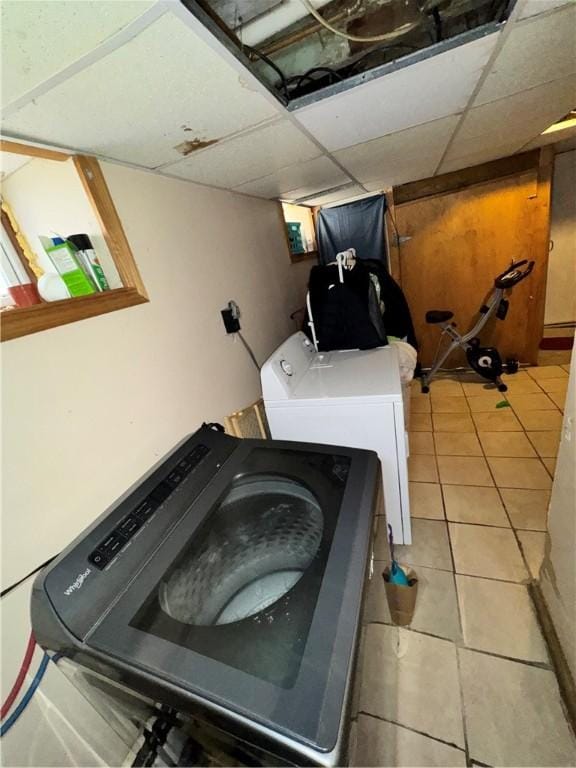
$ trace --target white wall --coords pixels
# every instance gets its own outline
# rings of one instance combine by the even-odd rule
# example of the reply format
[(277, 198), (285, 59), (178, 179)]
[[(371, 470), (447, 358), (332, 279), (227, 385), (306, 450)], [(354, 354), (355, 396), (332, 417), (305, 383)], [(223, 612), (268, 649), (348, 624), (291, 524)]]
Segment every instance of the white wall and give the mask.
[[(281, 220), (275, 203), (205, 188), (106, 163), (103, 170), (150, 297), (149, 303), (3, 343), (3, 524), (2, 581), (5, 589), (62, 548), (182, 437), (196, 429), (204, 421), (216, 421), (259, 397), (259, 376), (243, 347), (224, 332), (220, 311), (231, 298), (241, 306), (243, 331), (261, 362), (296, 328), (288, 315), (303, 303), (302, 289), (309, 265), (291, 266)], [(11, 595), (21, 619), (4, 625), (2, 696), (4, 700), (15, 676), (27, 641), (27, 584)], [(33, 714), (14, 727), (3, 741), (10, 748), (11, 764), (38, 764), (31, 733), (37, 727)], [(46, 734), (47, 765), (62, 761), (62, 748)], [(51, 705), (59, 709), (59, 693)]]
[(545, 324), (572, 322), (576, 322), (576, 150), (555, 155), (552, 189), (551, 214), (551, 226), (550, 237), (553, 243), (553, 247), (549, 255), (545, 311)]
[(58, 235), (63, 237), (80, 233), (88, 234), (111, 288), (121, 287), (121, 281), (105, 241), (96, 216), (86, 195), (72, 160), (62, 162), (38, 158), (34, 158), (8, 176), (2, 183), (2, 194), (11, 207), (21, 230), (26, 237), (31, 248), (38, 258), (38, 263), (45, 272), (56, 272), (39, 239), (40, 235), (51, 237)]
[(549, 510), (547, 550), (540, 576), (541, 588), (567, 661), (576, 681), (576, 471), (576, 357), (573, 353), (559, 450)]

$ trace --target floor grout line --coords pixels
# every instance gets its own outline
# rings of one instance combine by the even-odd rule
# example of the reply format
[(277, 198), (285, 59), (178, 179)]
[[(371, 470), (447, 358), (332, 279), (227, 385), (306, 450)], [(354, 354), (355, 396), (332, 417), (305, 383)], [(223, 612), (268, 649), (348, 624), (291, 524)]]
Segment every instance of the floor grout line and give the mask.
[(383, 722), (389, 723), (396, 726), (425, 737), (442, 744), (459, 750), (460, 751), (464, 751), (462, 747), (456, 744), (434, 736), (424, 731), (421, 731), (412, 727), (394, 720), (377, 715), (364, 710), (359, 710), (357, 714)]
[[(456, 575), (469, 575), (474, 577), (490, 579), (488, 576), (485, 577), (474, 574), (458, 574), (456, 567), (449, 523), (456, 525), (476, 525), (480, 527), (488, 527), (503, 530), (512, 530), (514, 539), (518, 548), (528, 576), (529, 581), (534, 578), (531, 571), (528, 561), (523, 549), (520, 538), (517, 534), (517, 530), (525, 530), (515, 528), (501, 492), (501, 487), (498, 485), (488, 458), (516, 458), (514, 457), (489, 457), (487, 454), (479, 436), (480, 431), (475, 421), (472, 416), (474, 427), (474, 433), (483, 455), (475, 458), (483, 458), (492, 479), (505, 514), (508, 521), (509, 527), (487, 525), (479, 523), (464, 523), (457, 521), (451, 521), (447, 518), (443, 487), (440, 477), (437, 455), (435, 453), (435, 461), (437, 469), (444, 513), (452, 562), (454, 567), (454, 576), (457, 590), (457, 582)], [(522, 432), (527, 440), (530, 442), (525, 428), (511, 404), (511, 410), (522, 426)], [(461, 632), (463, 633), (463, 628), (462, 619), (460, 611), (460, 603), (458, 597), (458, 589), (457, 591), (457, 599)], [(542, 461), (540, 455), (536, 458), (542, 465), (548, 474), (550, 474)], [(512, 582), (502, 579), (492, 579), (495, 581), (500, 581), (504, 583), (523, 583), (521, 582)], [(433, 427), (432, 434), (433, 443), (436, 448), (435, 437), (435, 431)], [(536, 382), (537, 386), (543, 391), (542, 387)], [(519, 488), (515, 490), (528, 490), (524, 488)], [(506, 393), (501, 393), (506, 400)], [(462, 386), (461, 380), (456, 382)], [(499, 392), (495, 388), (492, 392)], [(432, 409), (432, 398), (430, 398), (431, 406)], [(543, 531), (531, 531), (537, 533)], [(467, 396), (463, 389), (464, 396)], [(530, 490), (539, 490), (537, 489), (527, 489)], [(460, 377), (456, 375), (457, 380)], [(493, 486), (484, 486), (488, 488)], [(470, 486), (461, 486), (464, 487), (472, 487)], [(547, 530), (542, 533), (546, 534)], [(448, 483), (445, 485), (452, 485)], [(509, 489), (516, 489), (512, 487)]]
[[(437, 635), (433, 633), (414, 629), (410, 627), (403, 627), (406, 631), (424, 635), (452, 643), (456, 653), (462, 724), (464, 739), (464, 749), (467, 767), (475, 763), (483, 764), (471, 755), (468, 742), (466, 706), (461, 665), (461, 650), (466, 650), (499, 659), (555, 673), (550, 663), (539, 662), (516, 658), (473, 647), (466, 644), (464, 633), (464, 624), (457, 577), (477, 578), (504, 583), (512, 583), (517, 584), (527, 590), (527, 582), (515, 582), (502, 579), (492, 579), (488, 576), (481, 576), (477, 574), (461, 574), (457, 572), (452, 538), (450, 534), (450, 525), (474, 525), (481, 527), (503, 530), (511, 530), (522, 560), (527, 576), (528, 583), (534, 580), (527, 557), (522, 545), (518, 532), (527, 531), (546, 535), (546, 531), (520, 528), (515, 527), (501, 491), (508, 490), (508, 486), (501, 486), (497, 484), (493, 469), (489, 459), (505, 458), (510, 459), (535, 458), (545, 469), (548, 475), (553, 475), (543, 461), (537, 448), (528, 435), (528, 430), (514, 407), (510, 402), (510, 410), (519, 424), (520, 429), (512, 431), (523, 435), (528, 444), (533, 447), (537, 455), (529, 457), (523, 456), (490, 456), (480, 438), (480, 433), (485, 430), (480, 430), (474, 416), (483, 412), (479, 411), (472, 412), (468, 398), (473, 396), (463, 390), (468, 412), (461, 413), (457, 412), (452, 415), (468, 416), (473, 425), (473, 431), (465, 434), (474, 434), (476, 440), (480, 447), (480, 454), (475, 457), (483, 459), (483, 463), (488, 469), (493, 486), (478, 486), (478, 484), (463, 485), (460, 487), (495, 487), (496, 491), (508, 522), (508, 526), (499, 526), (448, 520), (443, 485), (461, 486), (455, 483), (443, 483), (440, 476), (439, 455), (437, 449), (436, 434), (442, 430), (435, 430), (434, 416), (443, 412), (433, 410), (433, 397), (430, 397), (430, 407), (429, 416), (432, 426), (432, 430), (412, 430), (431, 432), (433, 453), (416, 455), (433, 455), (438, 479), (432, 483), (440, 486), (440, 490), (444, 519), (412, 517), (416, 519), (425, 519), (444, 523), (447, 534), (453, 568), (452, 574), (455, 590), (456, 607), (461, 639), (455, 640)], [(415, 568), (421, 567), (444, 572), (450, 572), (445, 569), (428, 566), (420, 566), (410, 563)], [(531, 489), (510, 487), (515, 490), (543, 490), (550, 491), (550, 489)], [(441, 393), (438, 397), (460, 397), (455, 394), (450, 395)], [(368, 622), (388, 626), (396, 626), (385, 622)], [(548, 396), (541, 386), (535, 381), (538, 388)], [(532, 613), (535, 618), (535, 609), (531, 602)], [(407, 479), (411, 482), (432, 482)], [(557, 430), (531, 430), (534, 431), (558, 431)], [(433, 738), (429, 734), (423, 733), (426, 737)], [(462, 384), (457, 376), (457, 383)], [(503, 399), (509, 399), (503, 394)], [(563, 412), (558, 407), (556, 411)]]
[[(508, 530), (511, 526), (503, 525), (499, 525), (484, 523), (471, 522), (455, 520), (447, 518), (441, 518), (421, 517), (417, 515), (411, 515), (412, 519), (418, 519), (429, 520), (454, 524), (467, 525), (482, 527), (496, 528), (503, 530)], [(524, 528), (512, 525), (511, 527), (516, 530), (527, 532), (543, 533), (547, 532), (547, 528)], [(507, 488), (503, 488), (503, 490), (533, 490), (540, 491), (545, 489), (529, 489), (521, 488), (517, 489)], [(457, 488), (464, 487), (492, 488), (494, 486), (452, 486)]]
[[(456, 656), (457, 673), (462, 725), (465, 749), (466, 765), (470, 767), (471, 763), (467, 730), (466, 713), (463, 685), (463, 681), (458, 650), (458, 643), (454, 641)], [(456, 575), (456, 564), (450, 532), (450, 528), (447, 522), (447, 531), (448, 539), (452, 560), (454, 567), (454, 584), (456, 607), (461, 638), (463, 643), (465, 642), (463, 617), (460, 602), (460, 597)], [(441, 483), (441, 492), (445, 516), (447, 517), (444, 495), (444, 491)]]
[[(463, 732), (465, 747), (466, 765), (471, 766), (472, 762), (469, 745), (467, 729), (466, 707), (464, 694), (463, 679), (461, 668), (461, 663), (458, 644), (455, 643), (456, 660), (461, 712)], [(460, 608), (458, 595), (458, 591), (456, 597), (459, 615), (460, 615)]]

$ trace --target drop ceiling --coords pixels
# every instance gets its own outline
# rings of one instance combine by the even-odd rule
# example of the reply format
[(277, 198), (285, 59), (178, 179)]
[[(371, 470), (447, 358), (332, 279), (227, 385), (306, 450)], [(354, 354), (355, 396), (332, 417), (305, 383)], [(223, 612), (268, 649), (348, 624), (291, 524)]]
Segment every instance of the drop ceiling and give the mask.
[(289, 111), (234, 54), (177, 0), (117, 0), (113, 3), (30, 0), (3, 0), (2, 132), (5, 136), (84, 152), (177, 178), (261, 197), (323, 204), (508, 155), (534, 145), (542, 131), (576, 106), (576, 4), (551, 0), (518, 0), (507, 22), (457, 46), (440, 47), (437, 55), (419, 62), (406, 55), (396, 70)]

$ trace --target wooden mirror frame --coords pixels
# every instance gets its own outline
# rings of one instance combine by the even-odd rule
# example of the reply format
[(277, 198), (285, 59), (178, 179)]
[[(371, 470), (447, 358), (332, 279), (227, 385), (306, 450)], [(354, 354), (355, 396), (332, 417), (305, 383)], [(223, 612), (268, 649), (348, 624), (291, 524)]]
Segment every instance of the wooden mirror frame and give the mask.
[(146, 291), (98, 161), (93, 157), (58, 151), (12, 141), (0, 139), (0, 151), (63, 162), (72, 159), (87, 197), (97, 217), (104, 238), (119, 274), (123, 287), (81, 297), (77, 297), (7, 310), (1, 313), (0, 328), (0, 341), (6, 341), (51, 328), (149, 301)]

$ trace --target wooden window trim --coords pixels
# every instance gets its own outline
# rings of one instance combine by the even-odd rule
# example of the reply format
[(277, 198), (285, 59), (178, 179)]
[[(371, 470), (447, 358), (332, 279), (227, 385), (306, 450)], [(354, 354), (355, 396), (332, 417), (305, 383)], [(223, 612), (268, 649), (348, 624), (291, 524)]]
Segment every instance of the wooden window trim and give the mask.
[(149, 299), (99, 164), (96, 158), (80, 155), (74, 155), (0, 139), (0, 150), (9, 152), (58, 161), (64, 161), (72, 159), (84, 189), (100, 224), (103, 235), (124, 287), (82, 297), (74, 297), (60, 301), (46, 302), (28, 307), (22, 307), (2, 312), (0, 328), (0, 340), (5, 341), (128, 307), (147, 302)]
[[(277, 206), (278, 214), (280, 219), (286, 245), (286, 247), (291, 263), (295, 264), (310, 260), (318, 261), (319, 253), (317, 249), (296, 254), (292, 253), (290, 247), (290, 243), (286, 227), (286, 222), (281, 202), (277, 202)], [(313, 209), (312, 211), (313, 218), (315, 215)]]
[(305, 261), (312, 260), (317, 261), (319, 257), (319, 254), (317, 250), (313, 250), (295, 254), (290, 252), (290, 259), (293, 264), (300, 263)]

